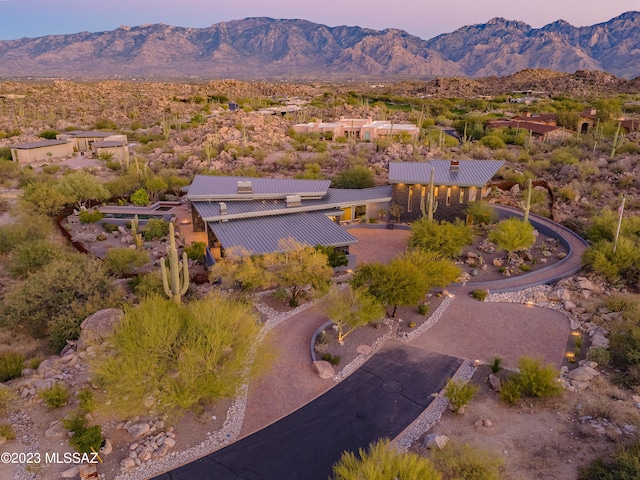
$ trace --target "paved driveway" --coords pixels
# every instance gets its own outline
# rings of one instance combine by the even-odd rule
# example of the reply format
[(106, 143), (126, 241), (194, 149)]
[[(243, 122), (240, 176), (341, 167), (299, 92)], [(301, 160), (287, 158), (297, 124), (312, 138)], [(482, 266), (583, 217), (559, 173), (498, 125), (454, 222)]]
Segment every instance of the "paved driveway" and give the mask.
[(331, 473), (331, 467), (341, 456), (344, 450), (354, 451), (379, 438), (394, 438), (423, 412), (433, 399), (432, 394), (440, 391), (463, 362), (459, 359), (392, 341), (349, 377), (315, 400), (277, 422), (219, 451), (156, 478), (166, 480), (282, 480), (287, 479), (326, 480)]

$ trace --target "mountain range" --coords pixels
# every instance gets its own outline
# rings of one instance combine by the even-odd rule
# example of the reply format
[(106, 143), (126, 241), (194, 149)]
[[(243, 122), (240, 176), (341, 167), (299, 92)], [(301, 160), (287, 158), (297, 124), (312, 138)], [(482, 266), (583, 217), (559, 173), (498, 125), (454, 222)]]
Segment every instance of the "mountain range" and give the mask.
[(541, 68), (567, 72), (582, 70), (602, 70), (626, 79), (640, 77), (640, 12), (627, 12), (604, 23), (583, 27), (575, 27), (561, 20), (537, 29), (523, 22), (494, 18), (486, 23), (463, 27), (453, 32), (425, 40), (398, 29), (375, 30), (353, 26), (332, 27), (297, 19), (250, 18), (214, 24), (206, 28), (187, 28), (156, 24), (133, 27), (122, 26), (112, 31), (48, 36), (0, 41), (0, 78), (33, 77), (102, 78), (229, 78), (248, 79), (339, 80), (372, 78), (415, 79), (458, 76), (475, 77), (504, 76), (529, 68)]

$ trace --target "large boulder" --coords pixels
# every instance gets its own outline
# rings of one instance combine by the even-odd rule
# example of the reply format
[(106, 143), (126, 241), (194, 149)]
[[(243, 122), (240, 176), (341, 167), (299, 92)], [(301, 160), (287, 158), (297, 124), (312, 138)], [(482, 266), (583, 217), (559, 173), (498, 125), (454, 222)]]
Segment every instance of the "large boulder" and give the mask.
[(424, 446), (428, 449), (440, 449), (444, 448), (447, 444), (449, 440), (448, 436), (432, 434), (427, 434), (424, 439)]
[(336, 374), (331, 364), (328, 362), (320, 360), (321, 361), (314, 361), (313, 364), (314, 371), (317, 373), (320, 378), (327, 379), (331, 378)]
[(110, 308), (97, 311), (92, 315), (86, 318), (81, 324), (81, 331), (77, 346), (78, 350), (83, 350), (92, 345), (99, 345), (112, 335), (116, 326), (124, 317), (124, 312), (120, 309), (114, 308)]

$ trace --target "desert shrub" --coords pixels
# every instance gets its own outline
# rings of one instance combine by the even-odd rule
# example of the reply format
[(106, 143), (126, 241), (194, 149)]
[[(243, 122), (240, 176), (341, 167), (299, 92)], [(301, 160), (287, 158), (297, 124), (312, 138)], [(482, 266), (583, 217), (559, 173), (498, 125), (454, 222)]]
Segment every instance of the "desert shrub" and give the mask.
[(519, 372), (513, 375), (510, 379), (516, 383), (522, 395), (526, 397), (545, 398), (558, 395), (562, 392), (562, 388), (557, 381), (559, 373), (551, 364), (543, 364), (543, 360), (527, 357), (522, 357), (518, 363)]
[(169, 234), (169, 223), (163, 220), (157, 219), (150, 219), (147, 223), (142, 230), (143, 237), (148, 241), (164, 237)]
[(55, 140), (59, 132), (55, 130), (47, 130), (40, 132), (39, 137), (42, 138), (50, 140)]
[(504, 459), (499, 456), (484, 450), (476, 448), (467, 443), (455, 443), (449, 442), (443, 449), (430, 451), (430, 458), (436, 467), (442, 474), (444, 480), (499, 480), (503, 478), (501, 473), (504, 463)]
[(522, 396), (520, 388), (517, 382), (512, 379), (508, 379), (507, 381), (502, 382), (500, 392), (499, 394), (502, 401), (508, 404), (513, 405), (519, 402)]
[(120, 227), (116, 224), (108, 223), (103, 223), (102, 226), (104, 230), (108, 233), (112, 233), (116, 231), (118, 231), (118, 227)]
[(34, 241), (18, 245), (13, 251), (7, 265), (10, 275), (15, 278), (26, 278), (29, 274), (33, 273), (54, 261), (62, 256), (62, 251), (60, 246), (47, 240), (34, 240)]
[(161, 274), (159, 271), (153, 271), (143, 275), (138, 275), (129, 280), (129, 285), (135, 294), (140, 298), (155, 295), (163, 295), (164, 292)]
[(463, 222), (458, 220), (453, 223), (445, 221), (437, 222), (431, 221), (424, 216), (413, 223), (411, 229), (411, 235), (409, 239), (409, 246), (413, 248), (419, 248), (426, 251), (430, 251), (446, 257), (454, 258), (460, 255), (464, 246), (472, 244), (473, 238), (473, 230)]
[(78, 215), (79, 218), (82, 223), (94, 223), (102, 219), (105, 216), (98, 210), (81, 210)]
[(588, 360), (596, 362), (600, 365), (605, 366), (609, 364), (611, 360), (611, 356), (608, 350), (604, 348), (600, 347), (595, 347), (597, 348), (592, 348), (588, 350), (587, 356)]
[(429, 305), (425, 304), (421, 304), (419, 305), (418, 306), (418, 312), (419, 314), (424, 316), (425, 315), (429, 312)]
[(0, 424), (0, 438), (4, 438), (8, 440), (11, 440), (16, 438), (16, 434), (13, 428), (10, 424)]
[(183, 250), (187, 253), (187, 257), (192, 260), (199, 261), (203, 261), (205, 256), (205, 252), (206, 244), (203, 242), (194, 242)]
[(341, 360), (340, 356), (329, 354), (331, 353), (326, 353), (322, 355), (321, 359), (335, 366), (339, 364)]
[(591, 463), (588, 467), (581, 468), (579, 472), (579, 480), (628, 480), (640, 478), (640, 440), (637, 440), (629, 446), (622, 446), (617, 448), (608, 460), (598, 458)]
[(466, 382), (450, 380), (447, 384), (444, 390), (444, 394), (451, 406), (452, 411), (457, 413), (472, 400), (479, 388), (470, 382)]
[(203, 300), (182, 304), (164, 298), (150, 297), (141, 300), (140, 306), (129, 310), (111, 340), (113, 346), (112, 351), (96, 358), (91, 364), (97, 386), (106, 392), (98, 405), (108, 405), (122, 415), (141, 413), (145, 411), (143, 400), (151, 391), (156, 401), (154, 410), (163, 412), (188, 409), (198, 403), (233, 396), (238, 385), (246, 381), (244, 363), (259, 329), (255, 313), (245, 304), (220, 296), (210, 296)]
[(557, 197), (562, 200), (568, 202), (573, 202), (578, 194), (573, 188), (569, 186), (565, 186), (565, 187), (560, 188), (557, 193)]
[(473, 224), (489, 224), (494, 223), (497, 217), (494, 209), (488, 204), (481, 201), (470, 202), (466, 211), (467, 215), (471, 217)]
[(521, 264), (519, 268), (520, 268), (521, 271), (526, 272), (530, 271), (531, 270), (531, 266), (527, 264)]
[(94, 128), (97, 130), (117, 130), (118, 126), (113, 120), (101, 118), (96, 121)]
[(640, 265), (640, 246), (633, 240), (624, 236), (620, 236), (614, 251), (614, 241), (602, 240), (598, 241), (586, 250), (583, 255), (583, 263), (589, 266), (607, 280), (611, 282), (619, 282), (623, 280), (632, 281), (638, 278), (638, 265)]
[(130, 199), (132, 203), (137, 206), (146, 206), (150, 203), (150, 199), (148, 194), (145, 189), (138, 189), (131, 195)]
[(11, 389), (3, 385), (0, 385), (0, 415), (4, 417), (8, 411), (14, 398), (14, 395)]
[(79, 401), (80, 410), (85, 413), (89, 413), (95, 410), (96, 404), (95, 397), (93, 391), (87, 388), (80, 391), (79, 392), (77, 397)]
[(502, 371), (502, 358), (495, 356), (492, 360), (490, 364), (490, 369), (493, 374), (497, 374), (501, 369)]
[(42, 171), (47, 174), (52, 175), (56, 174), (57, 173), (61, 170), (61, 166), (59, 165), (46, 165), (42, 167)]
[(487, 135), (480, 140), (481, 144), (493, 150), (501, 149), (506, 147), (505, 142), (499, 136), (491, 134), (493, 135)]
[(83, 412), (79, 412), (63, 419), (63, 426), (72, 432), (73, 434), (69, 440), (70, 445), (76, 449), (79, 453), (86, 453), (97, 452), (101, 446), (102, 442), (102, 434), (100, 426), (87, 427), (87, 420)]
[(69, 398), (69, 394), (67, 389), (63, 385), (59, 383), (55, 383), (50, 389), (44, 390), (39, 393), (40, 398), (44, 401), (45, 405), (51, 409), (59, 408), (67, 404)]
[(147, 264), (150, 260), (148, 252), (143, 250), (121, 247), (108, 250), (104, 259), (106, 268), (109, 273), (119, 276), (131, 273), (137, 268), (141, 267)]
[(488, 236), (489, 240), (493, 242), (500, 248), (505, 250), (510, 254), (515, 251), (527, 249), (531, 247), (535, 241), (534, 230), (533, 226), (528, 222), (513, 217), (500, 222), (490, 231)]
[(482, 302), (485, 300), (488, 294), (488, 291), (483, 289), (475, 289), (471, 292), (471, 296), (475, 299)]
[(341, 172), (333, 178), (331, 186), (334, 188), (351, 189), (360, 189), (372, 187), (375, 185), (372, 169), (362, 165), (357, 165)]
[(390, 447), (389, 439), (382, 439), (370, 444), (367, 450), (360, 449), (357, 455), (352, 452), (344, 452), (341, 458), (333, 467), (333, 473), (332, 480), (389, 480), (395, 478), (405, 480), (442, 480), (442, 476), (436, 469), (430, 460), (412, 452), (402, 452)]
[(14, 352), (10, 352), (0, 355), (0, 382), (4, 382), (21, 376), (21, 373), (24, 367), (24, 356), (20, 353)]
[(53, 225), (50, 219), (42, 215), (33, 214), (18, 216), (14, 224), (0, 226), (0, 255), (6, 255), (19, 245), (33, 241), (46, 239), (53, 231)]
[(558, 165), (575, 165), (579, 163), (580, 159), (580, 150), (576, 147), (561, 147), (553, 150), (550, 157), (553, 164)]
[(328, 266), (332, 268), (336, 268), (348, 265), (348, 260), (345, 252), (344, 251), (333, 246), (316, 245), (314, 248), (327, 256), (327, 262)]

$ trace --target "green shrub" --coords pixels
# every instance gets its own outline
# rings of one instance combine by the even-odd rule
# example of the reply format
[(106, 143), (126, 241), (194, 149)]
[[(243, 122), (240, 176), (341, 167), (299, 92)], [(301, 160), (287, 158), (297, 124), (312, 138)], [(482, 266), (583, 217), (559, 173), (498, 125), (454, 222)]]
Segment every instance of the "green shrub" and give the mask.
[(22, 279), (44, 267), (62, 256), (62, 251), (60, 245), (47, 240), (34, 240), (34, 241), (21, 244), (14, 249), (7, 265), (10, 275), (14, 278), (18, 278)]
[(132, 203), (137, 206), (142, 206), (142, 207), (146, 206), (150, 203), (150, 199), (148, 194), (145, 189), (138, 189), (131, 195), (130, 199)]
[(502, 358), (495, 356), (497, 357), (494, 357), (490, 364), (490, 369), (493, 374), (497, 374), (501, 369), (502, 371)]
[(471, 292), (471, 296), (475, 299), (482, 302), (485, 300), (488, 295), (488, 291), (483, 289), (475, 289)]
[(500, 248), (506, 250), (510, 254), (516, 251), (530, 248), (535, 241), (534, 228), (530, 223), (515, 217), (500, 221), (489, 233), (488, 239), (496, 244)]
[(588, 360), (596, 362), (600, 365), (605, 366), (609, 364), (611, 360), (611, 356), (608, 350), (604, 348), (600, 347), (595, 347), (597, 348), (592, 348), (588, 350), (587, 356)]
[(507, 404), (514, 405), (519, 402), (522, 396), (520, 388), (517, 382), (512, 379), (508, 379), (508, 380), (501, 383), (500, 395), (500, 399)]
[(595, 243), (584, 252), (583, 257), (583, 263), (590, 266), (596, 272), (600, 274), (607, 280), (614, 283), (623, 280), (632, 281), (638, 279), (638, 266), (640, 263), (640, 245), (632, 239), (624, 236), (620, 236), (615, 251), (613, 241), (601, 240)]
[(141, 231), (145, 240), (149, 241), (167, 236), (169, 233), (169, 223), (163, 220), (157, 219), (150, 219)]
[(50, 409), (54, 409), (59, 408), (67, 404), (69, 398), (69, 394), (67, 390), (63, 385), (59, 383), (55, 383), (50, 389), (41, 391), (39, 394), (40, 398), (42, 398), (44, 402)]
[(316, 245), (314, 248), (327, 256), (327, 264), (332, 268), (336, 268), (348, 265), (348, 259), (344, 251), (333, 246)]
[(102, 219), (105, 216), (98, 210), (81, 210), (78, 215), (79, 218), (82, 223), (94, 223)]
[(78, 393), (78, 397), (80, 408), (82, 412), (89, 413), (94, 411), (96, 407), (96, 403), (94, 394), (92, 390), (88, 389), (83, 389)]
[(10, 424), (0, 424), (0, 438), (4, 438), (8, 440), (12, 440), (16, 438), (16, 434), (13, 428)]
[(70, 445), (75, 448), (78, 452), (83, 453), (99, 452), (102, 442), (102, 436), (101, 427), (97, 425), (95, 426), (87, 427), (87, 421), (85, 416), (81, 411), (63, 419), (63, 426), (74, 433), (69, 440)]
[(481, 139), (481, 144), (488, 147), (493, 150), (501, 149), (506, 147), (505, 143), (499, 136), (495, 135), (487, 135)]
[(369, 445), (368, 450), (360, 449), (357, 455), (352, 452), (344, 452), (341, 458), (333, 467), (333, 475), (330, 480), (390, 480), (394, 479), (411, 480), (442, 480), (442, 476), (436, 469), (430, 460), (412, 452), (401, 452), (391, 447), (388, 439), (382, 439)]
[(593, 461), (590, 466), (580, 469), (579, 474), (579, 480), (628, 480), (640, 478), (640, 440), (636, 440), (629, 447), (622, 446), (617, 448), (612, 454), (610, 459), (606, 460), (599, 458)]
[(63, 427), (72, 432), (80, 431), (86, 428), (87, 424), (87, 420), (85, 414), (81, 412), (76, 412), (64, 418), (62, 421)]
[(465, 382), (450, 380), (447, 384), (444, 390), (444, 394), (451, 406), (452, 412), (457, 413), (472, 400), (479, 388), (470, 382)]
[(45, 139), (51, 140), (55, 140), (59, 132), (55, 130), (46, 130), (41, 132), (38, 136)]
[(135, 295), (141, 298), (154, 295), (164, 295), (164, 289), (160, 272), (156, 270), (143, 275), (138, 275), (129, 280), (129, 284)]
[(441, 450), (435, 449), (430, 452), (430, 458), (433, 462), (436, 468), (442, 473), (445, 480), (502, 480), (502, 468), (504, 464), (504, 459), (490, 452), (476, 448), (466, 443), (456, 443), (450, 442)]
[(61, 166), (59, 165), (46, 165), (42, 167), (42, 171), (47, 174), (52, 175), (56, 174), (57, 173), (61, 170)]
[(495, 222), (497, 215), (494, 208), (488, 204), (484, 202), (480, 201), (474, 201), (469, 204), (466, 211), (467, 215), (471, 217), (473, 224), (490, 224)]
[(0, 357), (0, 382), (4, 382), (21, 376), (21, 373), (24, 368), (24, 357), (21, 353), (13, 352), (1, 354)]
[(357, 165), (347, 169), (335, 176), (332, 180), (331, 186), (334, 188), (349, 189), (360, 189), (373, 187), (375, 184), (372, 170), (368, 167), (361, 165)]
[(334, 366), (338, 365), (342, 358), (336, 355), (331, 355), (330, 353), (326, 353), (322, 355), (322, 360), (327, 362)]
[(429, 312), (429, 305), (425, 304), (421, 304), (419, 305), (418, 306), (418, 312), (419, 314), (424, 316), (425, 315)]
[(458, 256), (462, 253), (463, 247), (472, 243), (473, 239), (473, 230), (463, 222), (458, 220), (453, 223), (445, 221), (438, 222), (431, 221), (424, 216), (413, 223), (411, 229), (411, 235), (409, 239), (409, 246), (436, 253), (445, 257), (453, 258)]
[(121, 247), (108, 250), (104, 259), (107, 271), (117, 276), (119, 276), (131, 273), (137, 268), (141, 267), (147, 264), (150, 260), (148, 252), (143, 250)]
[[(557, 380), (559, 373), (551, 364), (544, 364), (542, 360), (529, 357), (522, 357), (518, 363), (519, 372), (510, 377), (507, 383), (513, 382), (516, 386), (521, 396), (537, 398), (545, 398), (558, 395), (562, 392), (562, 388)], [(504, 383), (502, 389), (504, 392)]]
[(107, 223), (103, 223), (102, 226), (107, 233), (112, 233), (116, 231), (118, 231), (119, 226), (117, 224)]
[(520, 266), (520, 270), (524, 272), (527, 272), (531, 270), (531, 266), (527, 264), (521, 264)]
[(9, 409), (14, 398), (14, 394), (13, 394), (12, 390), (5, 386), (1, 386), (0, 389), (0, 416), (4, 417)]
[(185, 248), (184, 250), (187, 254), (188, 258), (195, 261), (203, 261), (205, 256), (205, 250), (206, 246), (205, 242), (193, 242), (190, 246)]

